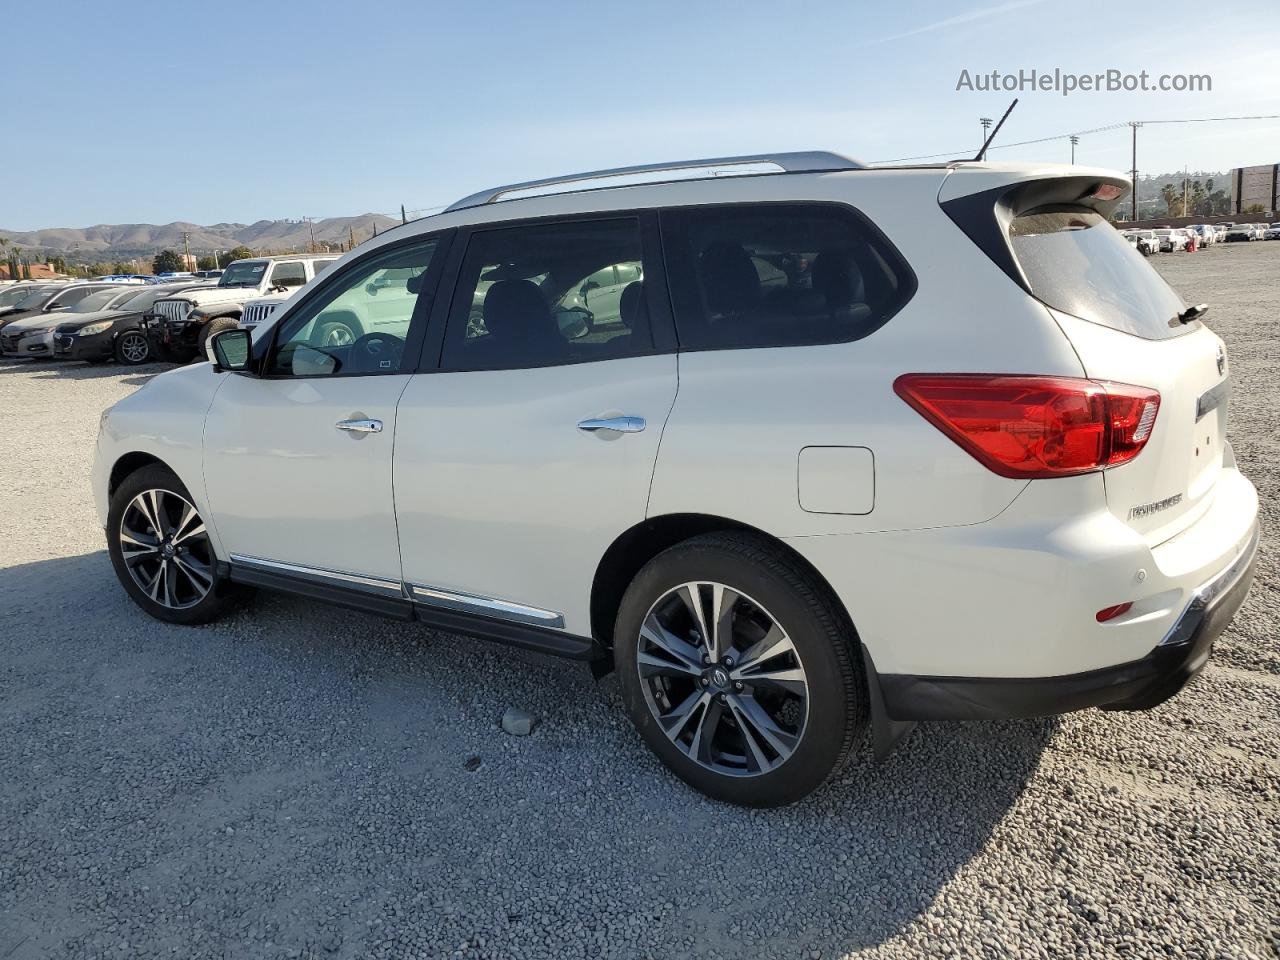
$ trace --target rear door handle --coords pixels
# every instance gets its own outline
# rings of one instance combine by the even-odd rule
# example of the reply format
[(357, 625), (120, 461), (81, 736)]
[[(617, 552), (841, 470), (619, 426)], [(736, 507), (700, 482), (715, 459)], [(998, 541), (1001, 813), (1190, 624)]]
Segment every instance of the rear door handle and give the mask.
[(339, 421), (334, 425), (340, 430), (355, 433), (380, 433), (383, 429), (383, 424), (381, 420), (373, 419), (353, 419)]
[(598, 419), (594, 418), (584, 419), (577, 424), (578, 429), (588, 432), (594, 432), (607, 430), (622, 433), (638, 433), (643, 431), (647, 425), (644, 418), (636, 416), (619, 416), (610, 418)]

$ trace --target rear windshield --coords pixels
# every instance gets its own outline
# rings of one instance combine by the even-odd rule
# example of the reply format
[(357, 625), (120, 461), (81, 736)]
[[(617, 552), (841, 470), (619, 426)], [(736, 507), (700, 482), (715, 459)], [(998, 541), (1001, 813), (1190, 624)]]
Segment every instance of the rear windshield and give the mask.
[(1101, 325), (1148, 339), (1161, 339), (1176, 336), (1196, 326), (1177, 323), (1176, 316), (1186, 309), (1182, 300), (1149, 264), (1100, 214), (1086, 208), (1056, 208), (1031, 211), (1014, 218), (1009, 228), (1013, 252), (1029, 282), (1034, 295), (1049, 306)]

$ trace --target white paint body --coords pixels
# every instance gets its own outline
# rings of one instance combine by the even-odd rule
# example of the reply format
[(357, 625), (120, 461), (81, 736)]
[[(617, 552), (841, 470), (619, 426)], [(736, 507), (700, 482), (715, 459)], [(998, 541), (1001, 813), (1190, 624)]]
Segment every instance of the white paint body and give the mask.
[[(99, 512), (105, 519), (112, 466), (130, 452), (155, 456), (178, 473), (209, 523), (218, 557), (247, 556), (508, 601), (560, 614), (567, 634), (590, 636), (592, 578), (609, 545), (639, 522), (668, 515), (698, 514), (756, 528), (788, 544), (816, 568), (843, 603), (881, 673), (1044, 678), (1140, 659), (1160, 642), (1194, 589), (1229, 564), (1247, 540), (1257, 515), (1257, 493), (1237, 469), (1225, 438), (1225, 407), (1196, 424), (1194, 400), (1213, 382), (1219, 339), (1206, 327), (1166, 341), (1143, 340), (1051, 311), (1014, 284), (945, 214), (938, 201), (1025, 179), (1088, 174), (1086, 169), (988, 165), (731, 178), (627, 187), (516, 200), (444, 214), (397, 229), (372, 246), (456, 225), (617, 209), (776, 200), (831, 201), (853, 205), (879, 226), (915, 271), (919, 288), (901, 312), (866, 339), (835, 345), (674, 353), (539, 369), (399, 375), (291, 382), (217, 373), (208, 363), (162, 375), (105, 414), (93, 479)], [(968, 371), (1096, 377), (1157, 388), (1163, 401), (1153, 437), (1136, 460), (1108, 472), (1051, 480), (1011, 480), (992, 473), (903, 402), (891, 387), (902, 373)], [(580, 419), (623, 414), (644, 417), (647, 429), (637, 434), (586, 434), (575, 428)], [(384, 421), (384, 433), (354, 437), (333, 430), (335, 421), (360, 416)], [(1177, 507), (1130, 521), (1129, 509), (1183, 491)], [(1130, 613), (1100, 625), (1098, 609), (1133, 600)], [(293, 305), (286, 302), (271, 318), (280, 324)]]

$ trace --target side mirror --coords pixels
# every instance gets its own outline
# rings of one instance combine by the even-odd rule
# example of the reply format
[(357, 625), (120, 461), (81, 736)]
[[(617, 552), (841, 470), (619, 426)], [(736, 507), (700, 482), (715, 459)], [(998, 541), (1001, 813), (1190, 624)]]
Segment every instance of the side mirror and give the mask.
[(251, 357), (251, 334), (249, 330), (235, 329), (216, 334), (208, 343), (209, 358), (218, 370), (237, 372), (248, 370)]

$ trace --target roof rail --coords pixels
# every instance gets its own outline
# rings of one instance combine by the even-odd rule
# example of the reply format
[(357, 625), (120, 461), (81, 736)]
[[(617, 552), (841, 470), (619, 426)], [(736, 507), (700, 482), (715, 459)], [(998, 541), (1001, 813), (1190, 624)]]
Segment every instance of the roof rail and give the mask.
[[(663, 173), (710, 168), (770, 164), (779, 169), (775, 171), (747, 171), (751, 173), (766, 173), (781, 172), (792, 173), (866, 169), (864, 164), (833, 152), (821, 151), (809, 151), (751, 155), (645, 164), (580, 173), (498, 186), (472, 194), (450, 205), (444, 213), (500, 201), (506, 194), (600, 179), (655, 173)], [(668, 182), (659, 177), (642, 182), (649, 183)], [(687, 179), (703, 179), (698, 176)]]

